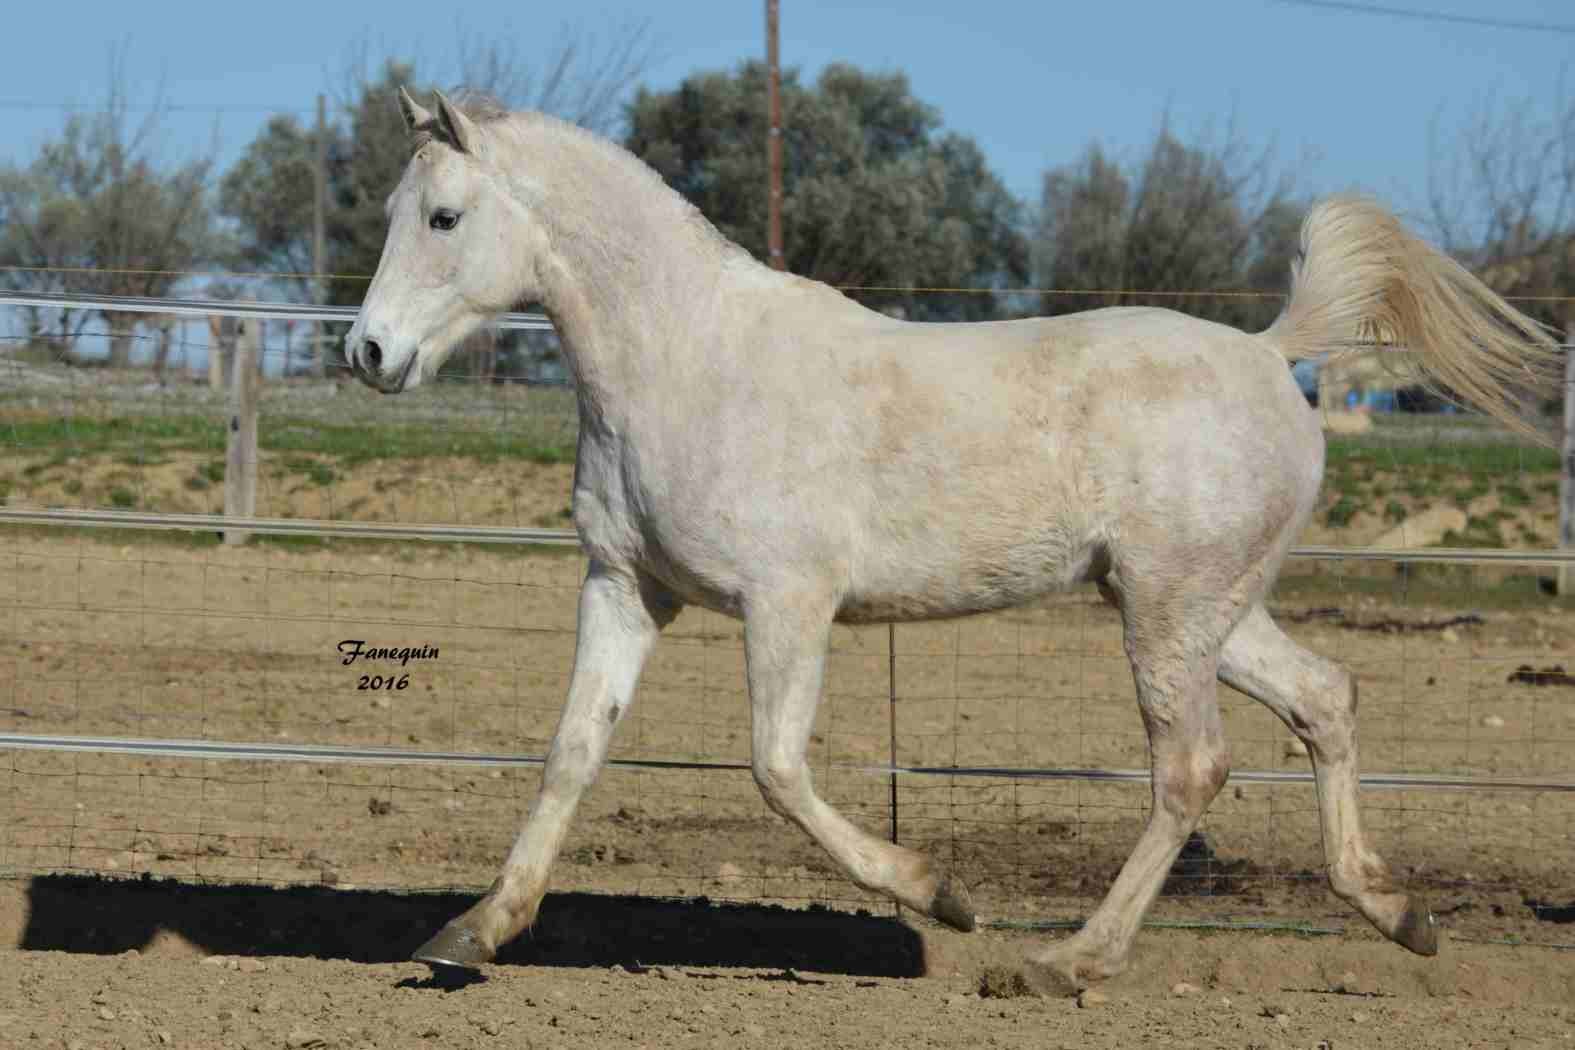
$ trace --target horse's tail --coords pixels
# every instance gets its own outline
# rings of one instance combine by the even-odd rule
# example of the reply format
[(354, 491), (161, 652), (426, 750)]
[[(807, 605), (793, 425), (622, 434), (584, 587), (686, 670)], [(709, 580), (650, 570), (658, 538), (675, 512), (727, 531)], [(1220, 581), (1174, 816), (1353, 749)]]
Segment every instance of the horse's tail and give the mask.
[(1278, 319), (1262, 334), (1292, 360), (1360, 352), (1364, 341), (1404, 352), (1383, 355), (1393, 367), (1430, 387), (1470, 403), (1541, 444), (1553, 440), (1522, 413), (1523, 396), (1544, 394), (1562, 380), (1562, 351), (1548, 330), (1510, 305), (1459, 264), (1407, 232), (1393, 215), (1372, 201), (1344, 195), (1320, 202), (1307, 215), (1301, 233), (1301, 253), (1292, 266), (1291, 296)]

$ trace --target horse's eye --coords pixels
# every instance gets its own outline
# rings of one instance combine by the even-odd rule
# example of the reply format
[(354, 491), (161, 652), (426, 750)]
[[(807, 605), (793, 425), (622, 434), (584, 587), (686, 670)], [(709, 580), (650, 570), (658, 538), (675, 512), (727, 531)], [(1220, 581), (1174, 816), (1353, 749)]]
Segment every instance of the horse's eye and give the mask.
[(430, 219), (430, 225), (433, 230), (448, 231), (454, 229), (458, 222), (460, 217), (459, 213), (448, 209), (440, 209), (433, 212)]

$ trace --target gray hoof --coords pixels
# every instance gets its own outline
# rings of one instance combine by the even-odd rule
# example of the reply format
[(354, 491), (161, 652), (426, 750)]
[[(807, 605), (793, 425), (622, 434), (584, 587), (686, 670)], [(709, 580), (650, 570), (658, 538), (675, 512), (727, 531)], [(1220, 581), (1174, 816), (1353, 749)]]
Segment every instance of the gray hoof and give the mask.
[(940, 882), (930, 906), (929, 914), (945, 925), (961, 932), (973, 932), (976, 922), (970, 895), (965, 885), (954, 876), (949, 875)]
[(436, 968), (475, 970), (492, 959), (494, 955), (468, 927), (450, 923), (444, 927), (413, 954), (412, 959)]
[(1407, 909), (1392, 937), (1395, 942), (1415, 953), (1424, 956), (1435, 956), (1438, 951), (1438, 931), (1435, 919), (1427, 905), (1413, 896), (1408, 901)]

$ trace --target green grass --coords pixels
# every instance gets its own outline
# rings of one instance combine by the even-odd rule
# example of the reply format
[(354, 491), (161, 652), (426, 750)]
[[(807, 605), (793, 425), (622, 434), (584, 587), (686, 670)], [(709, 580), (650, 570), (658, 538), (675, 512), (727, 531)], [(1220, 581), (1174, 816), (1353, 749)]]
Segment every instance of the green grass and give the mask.
[(1329, 507), (1325, 514), (1325, 521), (1330, 527), (1341, 528), (1347, 526), (1360, 508), (1359, 504), (1347, 495), (1341, 495), (1337, 501)]
[(1329, 473), (1344, 472), (1361, 467), (1373, 467), (1405, 473), (1419, 468), (1442, 469), (1455, 475), (1494, 476), (1524, 472), (1532, 473), (1553, 472), (1559, 470), (1559, 453), (1555, 449), (1505, 442), (1430, 444), (1407, 444), (1384, 440), (1381, 432), (1377, 435), (1331, 436), (1327, 441), (1326, 462)]
[(283, 460), (281, 465), (286, 472), (305, 474), (314, 484), (325, 487), (331, 484), (337, 476), (332, 466), (319, 460), (303, 456), (288, 456)]
[[(259, 447), (277, 453), (308, 453), (337, 460), (346, 467), (379, 460), (450, 456), (488, 462), (516, 459), (539, 463), (572, 462), (574, 444), (505, 427), (467, 428), (425, 423), (332, 424), (278, 416), (259, 419)], [(193, 415), (163, 415), (93, 419), (0, 421), (0, 454), (25, 454), (47, 449), (55, 454), (49, 463), (31, 464), (22, 471), (30, 476), (82, 456), (140, 454), (145, 462), (155, 462), (171, 451), (203, 452), (222, 455), (225, 449), (224, 424), (211, 418)]]
[(1457, 565), (1401, 564), (1384, 571), (1364, 575), (1310, 571), (1311, 563), (1292, 560), (1277, 581), (1269, 600), (1270, 607), (1285, 602), (1347, 605), (1357, 598), (1371, 598), (1386, 604), (1398, 604), (1416, 608), (1462, 608), (1478, 611), (1546, 611), (1552, 603), (1575, 609), (1575, 598), (1554, 598), (1545, 591), (1543, 582), (1535, 572), (1475, 571), (1480, 567)]
[(123, 486), (115, 486), (109, 493), (109, 498), (112, 505), (122, 509), (130, 509), (135, 507), (137, 503), (137, 496), (133, 491)]
[(1530, 493), (1522, 486), (1514, 482), (1503, 482), (1498, 487), (1498, 495), (1505, 506), (1527, 506), (1532, 500)]

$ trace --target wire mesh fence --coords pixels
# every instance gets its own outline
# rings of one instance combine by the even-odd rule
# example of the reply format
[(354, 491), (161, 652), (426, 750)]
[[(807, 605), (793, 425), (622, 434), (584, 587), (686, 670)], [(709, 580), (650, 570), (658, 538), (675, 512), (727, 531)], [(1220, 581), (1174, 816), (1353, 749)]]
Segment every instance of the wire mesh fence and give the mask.
[[(542, 547), (264, 537), (245, 549), (217, 548), (209, 535), (8, 525), (0, 534), (0, 729), (12, 738), (73, 737), (383, 748), (460, 757), (448, 762), (233, 758), (0, 747), (0, 872), (83, 870), (222, 880), (415, 888), (485, 886), (523, 819), (567, 687), (581, 558)], [(983, 917), (1002, 922), (1076, 921), (1107, 887), (1147, 818), (1146, 748), (1114, 612), (1085, 591), (1020, 610), (948, 623), (836, 630), (811, 755), (819, 790), (854, 822), (945, 859), (970, 884)], [(1532, 565), (1381, 564), (1355, 558), (1292, 561), (1270, 603), (1299, 642), (1345, 661), (1360, 676), (1364, 771), (1473, 782), (1471, 789), (1387, 785), (1365, 793), (1373, 842), (1407, 879), (1429, 885), (1448, 922), (1473, 935), (1551, 940), (1545, 921), (1575, 904), (1575, 677), (1575, 622)], [(808, 839), (767, 812), (750, 777), (740, 624), (692, 609), (665, 633), (605, 771), (575, 824), (553, 882), (558, 888), (885, 908), (837, 875)], [(283, 519), (553, 528), (566, 526), (575, 402), (565, 387), (469, 380), (401, 400), (315, 381), (265, 384), (257, 515)], [(6, 507), (215, 513), (226, 409), (221, 395), (72, 367), (11, 370), (0, 395)], [(1305, 543), (1539, 549), (1551, 546), (1557, 460), (1462, 417), (1423, 417), (1331, 439), (1328, 489)], [(1223, 688), (1220, 696), (1237, 771), (1179, 861), (1155, 914), (1162, 921), (1287, 921), (1344, 927), (1352, 916), (1325, 888), (1315, 799), (1302, 753), (1264, 709)], [(437, 651), (432, 659), (344, 663), (343, 641)]]

